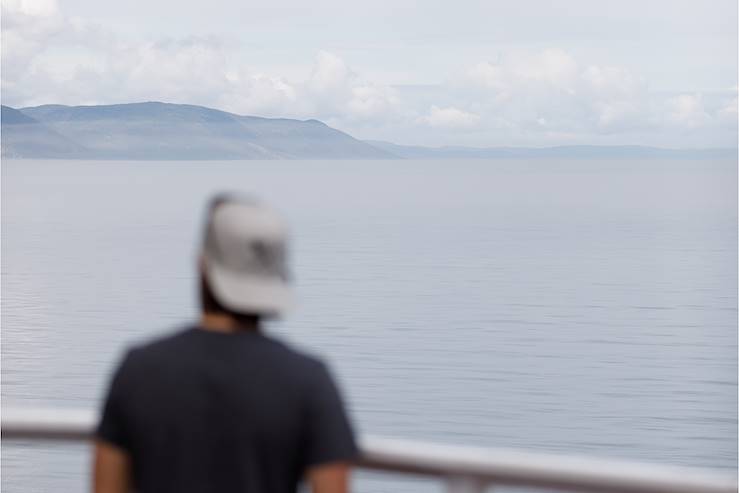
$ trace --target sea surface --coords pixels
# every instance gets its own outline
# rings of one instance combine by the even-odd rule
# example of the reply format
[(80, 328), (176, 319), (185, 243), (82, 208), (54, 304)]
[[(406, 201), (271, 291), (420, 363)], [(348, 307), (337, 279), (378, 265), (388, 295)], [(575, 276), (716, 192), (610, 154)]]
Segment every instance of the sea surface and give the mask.
[[(288, 343), (323, 356), (331, 364), (360, 433), (459, 444), (511, 448), (733, 470), (737, 463), (737, 161), (589, 160), (133, 162), (3, 160), (2, 167), (2, 406), (98, 407), (111, 372), (127, 346), (179, 329), (196, 317), (195, 263), (205, 201), (216, 190), (244, 190), (270, 202), (289, 219), (293, 240), (294, 275), (299, 304), (293, 315), (267, 329)], [(84, 492), (88, 486), (89, 449), (81, 444), (38, 444), (4, 441), (2, 445), (2, 492)], [(359, 492), (441, 491), (437, 484), (361, 473), (355, 483)]]

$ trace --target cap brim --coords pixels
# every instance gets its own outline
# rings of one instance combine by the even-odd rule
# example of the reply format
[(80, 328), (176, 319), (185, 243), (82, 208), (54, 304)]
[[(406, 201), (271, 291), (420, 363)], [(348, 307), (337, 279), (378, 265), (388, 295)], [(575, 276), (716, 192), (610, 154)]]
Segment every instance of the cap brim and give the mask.
[(216, 300), (226, 308), (239, 313), (259, 314), (265, 316), (282, 316), (294, 306), (293, 294), (288, 284), (282, 279), (268, 278), (261, 278), (254, 276), (236, 274), (220, 266), (216, 262), (210, 261), (206, 258), (204, 262), (207, 280)]

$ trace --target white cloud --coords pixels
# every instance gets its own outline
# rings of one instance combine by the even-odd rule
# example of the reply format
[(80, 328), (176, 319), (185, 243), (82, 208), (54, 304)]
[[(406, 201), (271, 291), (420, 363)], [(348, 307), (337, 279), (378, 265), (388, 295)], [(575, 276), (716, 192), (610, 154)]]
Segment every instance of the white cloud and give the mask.
[(351, 97), (347, 104), (347, 110), (353, 117), (363, 119), (392, 116), (400, 102), (396, 92), (392, 88), (373, 85), (360, 85), (352, 88)]
[(614, 101), (595, 101), (592, 106), (596, 114), (597, 127), (602, 130), (607, 130), (612, 129), (620, 125), (627, 125), (631, 122), (639, 119), (639, 109), (634, 102), (628, 101), (616, 100)]
[(456, 81), (455, 85), (460, 92), (465, 91), (474, 94), (479, 107), (478, 113), (495, 116), (498, 120), (506, 121), (520, 132), (533, 134), (556, 131), (560, 134), (587, 133), (605, 134), (640, 129), (650, 125), (648, 89), (644, 81), (625, 68), (605, 65), (590, 65), (583, 67), (567, 52), (557, 49), (547, 49), (537, 53), (518, 52), (509, 54), (496, 62), (482, 62), (472, 66), (462, 78)]
[(58, 14), (59, 13), (58, 2), (55, 0), (4, 0), (3, 5), (8, 11), (15, 12), (22, 15), (33, 16), (42, 16), (46, 17)]
[(281, 115), (291, 105), (297, 104), (298, 96), (298, 89), (283, 78), (260, 73), (252, 74), (247, 72), (239, 73), (228, 72), (225, 77), (228, 82), (227, 90), (220, 95), (216, 104), (219, 107), (237, 113), (263, 115)]
[(593, 94), (609, 97), (624, 97), (629, 98), (634, 96), (644, 89), (644, 83), (630, 72), (626, 69), (621, 67), (590, 65), (585, 69), (581, 75), (582, 81)]
[(645, 82), (623, 67), (589, 65), (580, 75), (577, 91), (578, 97), (588, 104), (592, 112), (597, 130), (601, 132), (615, 132), (626, 129), (637, 129), (650, 125), (649, 105), (647, 99), (648, 92)]
[(551, 48), (538, 51), (512, 50), (501, 53), (497, 60), (474, 63), (448, 83), (413, 88), (388, 86), (369, 79), (337, 53), (318, 49), (311, 65), (291, 69), (292, 77), (251, 65), (249, 53), (236, 44), (215, 36), (191, 36), (177, 39), (139, 40), (124, 37), (86, 20), (66, 17), (55, 0), (2, 0), (2, 87), (4, 104), (22, 106), (46, 103), (87, 104), (156, 100), (206, 105), (242, 114), (320, 119), (362, 138), (383, 138), (401, 143), (491, 145), (541, 145), (557, 143), (638, 143), (680, 146), (690, 143), (734, 142), (737, 114), (737, 91), (707, 96), (690, 92), (666, 95), (651, 92), (647, 81), (627, 68), (598, 61), (583, 63), (563, 49)]
[(432, 127), (447, 128), (469, 128), (477, 126), (480, 120), (480, 116), (475, 114), (463, 111), (454, 107), (441, 108), (434, 105), (430, 109), (428, 114), (417, 119), (418, 122)]
[(512, 73), (520, 79), (543, 82), (555, 86), (561, 87), (569, 91), (572, 91), (572, 86), (577, 76), (578, 69), (577, 64), (571, 55), (564, 51), (559, 49), (546, 49), (539, 53), (534, 54), (530, 56), (523, 56), (515, 59), (511, 66)]
[(396, 111), (399, 101), (397, 94), (391, 87), (374, 84), (365, 80), (356, 72), (349, 67), (342, 58), (332, 53), (325, 51), (318, 52), (310, 78), (302, 86), (302, 95), (308, 103), (309, 107), (313, 117), (343, 120), (370, 120), (380, 118), (391, 118)]
[(467, 71), (467, 79), (471, 84), (494, 90), (506, 90), (510, 85), (510, 75), (507, 70), (503, 66), (489, 62), (480, 62)]
[(739, 111), (739, 100), (736, 96), (719, 109), (717, 116), (719, 119), (733, 125), (737, 125), (737, 119)]
[(512, 52), (503, 60), (495, 63), (491, 62), (480, 62), (468, 70), (463, 82), (479, 87), (504, 92), (537, 85), (557, 87), (569, 92), (573, 91), (577, 75), (578, 67), (574, 59), (565, 51), (557, 49), (547, 49), (537, 53)]
[(321, 93), (340, 90), (344, 90), (351, 80), (356, 78), (356, 74), (353, 73), (342, 59), (334, 54), (322, 50), (318, 53), (308, 85), (310, 86), (313, 91)]
[(666, 107), (665, 118), (668, 123), (687, 128), (694, 128), (702, 126), (708, 123), (710, 118), (704, 107), (701, 94), (682, 94), (667, 100)]
[(9, 75), (14, 75), (28, 70), (31, 60), (38, 52), (43, 51), (53, 38), (64, 30), (65, 22), (59, 11), (55, 1), (4, 0), (0, 5), (2, 21), (2, 53), (3, 83)]
[(238, 61), (239, 53), (218, 37), (191, 37), (141, 42), (122, 40), (113, 34), (78, 20), (65, 18), (53, 1), (34, 3), (27, 0), (11, 0), (3, 3), (3, 97), (5, 103), (20, 106), (48, 103), (85, 104), (155, 100), (207, 105), (243, 114), (360, 121), (390, 116), (399, 102), (394, 89), (364, 81), (337, 55), (319, 50), (310, 78), (300, 81), (290, 81), (280, 76), (251, 69)]

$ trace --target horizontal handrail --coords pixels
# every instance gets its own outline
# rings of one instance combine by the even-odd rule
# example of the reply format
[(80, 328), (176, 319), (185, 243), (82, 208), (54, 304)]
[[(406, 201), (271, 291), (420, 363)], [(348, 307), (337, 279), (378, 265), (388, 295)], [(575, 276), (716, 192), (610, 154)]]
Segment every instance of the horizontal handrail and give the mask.
[[(570, 491), (586, 491), (602, 493), (737, 493), (737, 480), (735, 476), (714, 471), (688, 468), (499, 449), (446, 445), (368, 436), (360, 439), (361, 459), (357, 465), (362, 468), (392, 472), (436, 477), (460, 484), (459, 491), (482, 491), (485, 486), (496, 485), (537, 487)], [(90, 440), (97, 416), (95, 412), (84, 410), (6, 408), (2, 409), (1, 427), (3, 439)]]

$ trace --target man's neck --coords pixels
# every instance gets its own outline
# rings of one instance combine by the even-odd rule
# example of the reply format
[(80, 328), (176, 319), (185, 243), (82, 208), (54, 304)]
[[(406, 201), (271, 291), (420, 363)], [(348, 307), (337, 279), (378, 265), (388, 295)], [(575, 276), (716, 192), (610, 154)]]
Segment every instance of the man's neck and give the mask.
[(227, 333), (252, 332), (257, 332), (261, 329), (257, 318), (253, 322), (243, 321), (227, 314), (217, 313), (203, 313), (200, 321), (200, 325), (203, 329), (216, 332)]

